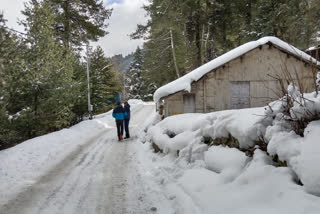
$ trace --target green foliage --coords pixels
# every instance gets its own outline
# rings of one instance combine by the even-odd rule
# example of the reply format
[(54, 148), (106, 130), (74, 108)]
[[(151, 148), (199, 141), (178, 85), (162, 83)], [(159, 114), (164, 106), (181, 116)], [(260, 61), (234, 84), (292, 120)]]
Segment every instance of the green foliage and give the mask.
[[(106, 34), (104, 20), (110, 16), (111, 11), (104, 8), (101, 1), (93, 0), (65, 0), (46, 0), (42, 1), (30, 0), (25, 6), (23, 13), (26, 19), (20, 23), (25, 27), (26, 35), (17, 35), (9, 32), (2, 15), (0, 13), (0, 149), (8, 148), (25, 140), (67, 127), (82, 120), (84, 115), (87, 111), (87, 89), (86, 62), (81, 61), (81, 56), (76, 48), (83, 43), (91, 40), (95, 40)], [(115, 77), (115, 73), (108, 68), (109, 63), (103, 55), (102, 49), (98, 48), (93, 54), (91, 67), (92, 73), (91, 88), (93, 92), (92, 99), (97, 113), (107, 110), (102, 101), (107, 96), (115, 91), (119, 91), (119, 82)]]
[(93, 110), (95, 114), (104, 112), (109, 111), (111, 107), (106, 105), (107, 101), (107, 98), (113, 98), (117, 93), (121, 92), (121, 87), (119, 81), (117, 81), (116, 74), (113, 70), (110, 63), (104, 55), (102, 48), (98, 46), (91, 55), (90, 60), (90, 70), (91, 96), (91, 102), (93, 106)]
[(15, 97), (23, 86), (24, 77), (25, 75), (24, 71), (26, 66), (25, 60), (23, 59), (24, 55), (24, 51), (26, 47), (21, 42), (15, 35), (9, 33), (5, 25), (5, 21), (1, 13), (0, 15), (0, 149), (4, 149), (13, 145), (26, 138), (19, 134), (18, 130), (14, 129), (11, 121), (12, 121), (13, 116), (10, 115), (10, 111), (15, 105), (22, 106), (21, 95), (16, 97)]
[(148, 101), (152, 100), (153, 96), (153, 94), (156, 88), (154, 83), (149, 81), (148, 77), (144, 76), (145, 72), (143, 66), (143, 55), (142, 50), (138, 47), (135, 52), (133, 56), (133, 60), (128, 70), (125, 75), (125, 87), (127, 94), (127, 99), (141, 99), (147, 101)]
[(105, 36), (107, 34), (105, 20), (111, 16), (112, 9), (106, 9), (103, 5), (103, 0), (44, 0), (51, 4), (54, 10), (54, 14), (56, 14), (54, 25), (57, 37), (63, 42), (65, 47), (70, 47), (81, 48), (81, 44), (90, 41), (97, 41), (99, 37)]
[(53, 130), (67, 127), (74, 116), (71, 111), (72, 105), (70, 98), (73, 82), (72, 78), (73, 74), (73, 53), (59, 46), (56, 41), (53, 26), (55, 18), (50, 4), (43, 2), (27, 6), (24, 12), (27, 18), (24, 25), (29, 36), (25, 41), (27, 45), (26, 56), (27, 67), (25, 71), (24, 84), (22, 89), (24, 100), (23, 106), (19, 106), (19, 108), (28, 109), (28, 120), (31, 119), (32, 124), (25, 130), (32, 136), (37, 136)]
[[(225, 0), (184, 0), (180, 1), (172, 0), (152, 0), (149, 5), (144, 7), (147, 12), (150, 16), (150, 19), (146, 25), (138, 25), (136, 32), (131, 34), (131, 38), (147, 38), (148, 40), (144, 45), (145, 58), (144, 59), (144, 67), (152, 81), (154, 81), (158, 87), (177, 78), (175, 70), (180, 72), (180, 75), (192, 70), (220, 55), (221, 55), (234, 48), (249, 41), (256, 40), (264, 36), (275, 36), (296, 46), (301, 49), (305, 49), (311, 45), (313, 40), (317, 35), (320, 17), (319, 8), (319, 0), (302, 1), (296, 0), (245, 0), (241, 1)], [(170, 38), (169, 31), (174, 35)], [(176, 61), (172, 56), (176, 55)]]

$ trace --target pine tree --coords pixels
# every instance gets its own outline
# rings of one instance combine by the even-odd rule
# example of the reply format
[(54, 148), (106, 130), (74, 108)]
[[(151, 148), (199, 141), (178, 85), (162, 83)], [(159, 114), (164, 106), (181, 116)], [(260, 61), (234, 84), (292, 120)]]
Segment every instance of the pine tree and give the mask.
[(24, 73), (26, 65), (23, 58), (25, 56), (24, 51), (27, 48), (21, 42), (16, 35), (13, 34), (8, 31), (2, 14), (0, 14), (0, 149), (3, 149), (13, 145), (27, 138), (19, 132), (19, 129), (15, 129), (12, 123), (13, 116), (11, 115), (16, 113), (16, 105), (21, 107), (23, 101), (19, 100), (19, 97), (21, 97), (21, 90), (24, 85)]
[(73, 57), (71, 52), (62, 48), (55, 39), (53, 26), (55, 18), (50, 4), (43, 2), (32, 1), (25, 9), (24, 13), (26, 17), (24, 24), (28, 36), (26, 40), (28, 47), (26, 55), (27, 66), (24, 88), (22, 89), (24, 98), (24, 107), (19, 111), (23, 111), (29, 124), (27, 130), (29, 137), (36, 136), (58, 129), (68, 126), (72, 120), (74, 116), (71, 111), (72, 105), (71, 100), (73, 80), (72, 82), (73, 68), (72, 69)]
[(102, 48), (98, 46), (93, 52), (90, 56), (90, 72), (91, 94), (91, 102), (93, 106), (93, 110), (95, 114), (100, 113), (106, 112), (106, 111), (110, 110), (111, 106), (107, 106), (107, 98), (113, 98), (116, 94), (121, 92), (121, 88), (119, 80), (118, 81), (116, 77), (116, 73), (112, 70), (112, 66), (108, 60), (104, 55)]
[(187, 72), (190, 71), (238, 46), (250, 41), (259, 39), (264, 36), (275, 36), (296, 46), (301, 49), (305, 49), (310, 45), (311, 39), (316, 39), (319, 25), (318, 0), (298, 1), (300, 0), (245, 0), (241, 1), (225, 0), (185, 0), (181, 1), (171, 0), (152, 0), (148, 5), (144, 7), (150, 17), (150, 19), (146, 25), (138, 25), (136, 32), (132, 33), (132, 38), (139, 38), (143, 37), (149, 39), (144, 45), (145, 59), (144, 57), (144, 68), (146, 72), (146, 76), (155, 82), (158, 87), (177, 78)]
[(72, 88), (73, 88), (72, 103), (73, 104), (72, 111), (75, 115), (75, 117), (73, 123), (74, 124), (83, 120), (83, 116), (88, 113), (87, 94), (87, 83), (86, 66), (87, 68), (86, 62), (81, 61), (81, 56), (79, 55), (75, 57), (73, 68), (74, 72), (73, 75), (73, 79), (75, 83)]
[(147, 76), (153, 79), (154, 82), (159, 86), (167, 82), (169, 82), (183, 75), (191, 66), (192, 60), (185, 59), (186, 45), (187, 45), (184, 34), (185, 32), (185, 28), (182, 15), (179, 1), (169, 0), (155, 0), (149, 5), (144, 7), (151, 18), (146, 25), (138, 25), (137, 31), (132, 34), (132, 38), (136, 38), (147, 37), (148, 41), (144, 45), (145, 59), (144, 64), (145, 70), (149, 70)]
[(56, 15), (54, 24), (56, 32), (58, 38), (62, 40), (64, 45), (66, 48), (73, 47), (81, 48), (81, 44), (90, 41), (97, 41), (99, 37), (105, 36), (108, 32), (104, 28), (108, 26), (104, 23), (111, 15), (112, 9), (106, 9), (103, 5), (103, 0), (44, 0), (52, 5), (53, 5), (54, 11)]
[(134, 58), (128, 70), (125, 75), (125, 86), (127, 93), (128, 99), (141, 99), (147, 101), (152, 100), (153, 94), (156, 88), (154, 83), (152, 81), (148, 81), (147, 76), (146, 78), (144, 69), (143, 65), (144, 63), (143, 56), (144, 56), (142, 50), (138, 47), (135, 52), (133, 56)]

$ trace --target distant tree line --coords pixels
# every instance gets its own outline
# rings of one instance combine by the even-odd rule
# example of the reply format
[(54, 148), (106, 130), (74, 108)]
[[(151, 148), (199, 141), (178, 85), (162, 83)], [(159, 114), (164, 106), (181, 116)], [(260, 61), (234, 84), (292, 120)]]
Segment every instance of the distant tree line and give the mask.
[(239, 1), (229, 0), (149, 0), (149, 2), (144, 8), (150, 18), (146, 25), (138, 25), (136, 31), (131, 34), (132, 39), (146, 38), (146, 40), (141, 51), (143, 56), (142, 75), (147, 85), (152, 85), (159, 87), (179, 77), (205, 63), (240, 45), (253, 40), (256, 40), (264, 36), (275, 36), (303, 50), (317, 43), (316, 40), (320, 31), (320, 0), (243, 0)]
[[(96, 41), (101, 37), (107, 34), (105, 22), (111, 15), (112, 10), (104, 8), (102, 0), (31, 0), (25, 4), (23, 12), (25, 18), (21, 23), (25, 29), (25, 33), (17, 33), (8, 28), (4, 17), (0, 13), (0, 150), (9, 147), (28, 139), (70, 126), (82, 120), (87, 111), (87, 80), (86, 71), (87, 59), (82, 59), (81, 55), (85, 44), (91, 41)], [(91, 99), (94, 113), (100, 113), (111, 109), (106, 104), (106, 98), (114, 95), (122, 89), (116, 73), (112, 70), (112, 66), (105, 56), (101, 48), (97, 46), (89, 55), (91, 82)]]

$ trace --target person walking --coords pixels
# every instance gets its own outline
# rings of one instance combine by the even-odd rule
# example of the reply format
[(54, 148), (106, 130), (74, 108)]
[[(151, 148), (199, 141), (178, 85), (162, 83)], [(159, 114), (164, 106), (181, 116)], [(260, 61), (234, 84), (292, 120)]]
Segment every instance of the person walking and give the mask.
[(125, 139), (128, 138), (130, 138), (129, 129), (130, 113), (130, 106), (128, 102), (124, 102), (124, 109), (126, 114), (124, 118), (124, 123), (126, 136)]
[(126, 113), (122, 105), (121, 106), (121, 102), (117, 102), (117, 105), (113, 110), (112, 116), (115, 118), (116, 122), (118, 138), (119, 141), (123, 140), (123, 121), (126, 114)]

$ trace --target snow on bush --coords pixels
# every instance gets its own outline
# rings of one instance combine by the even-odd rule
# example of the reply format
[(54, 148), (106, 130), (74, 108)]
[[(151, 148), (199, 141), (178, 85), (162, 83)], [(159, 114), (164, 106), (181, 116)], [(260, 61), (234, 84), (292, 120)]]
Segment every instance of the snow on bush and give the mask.
[[(257, 141), (264, 132), (264, 127), (256, 123), (261, 120), (265, 108), (255, 108), (253, 109), (247, 109), (223, 111), (206, 114), (184, 114), (172, 116), (165, 119), (154, 126), (148, 129), (147, 140), (154, 143), (166, 153), (176, 154), (177, 151), (185, 149), (195, 151), (193, 152), (198, 152), (197, 147), (195, 148), (196, 144), (201, 144), (203, 140), (203, 137), (209, 137), (213, 139), (222, 138), (229, 138), (230, 135), (238, 140), (240, 148), (248, 148), (254, 146), (254, 142)], [(183, 156), (188, 151), (181, 151)], [(189, 159), (191, 158), (189, 154)]]
[(310, 123), (305, 130), (305, 136), (302, 143), (301, 149), (301, 153), (297, 159), (297, 165), (296, 169), (297, 173), (305, 187), (308, 192), (315, 194), (320, 196), (320, 172), (319, 168), (320, 162), (320, 121), (319, 120)]
[(288, 85), (288, 94), (281, 99), (270, 104), (269, 107), (265, 113), (272, 123), (266, 130), (265, 138), (268, 142), (267, 150), (270, 155), (277, 155), (281, 161), (285, 161), (296, 173), (305, 187), (306, 191), (320, 196), (320, 169), (319, 171), (320, 160), (319, 156), (320, 152), (320, 119), (320, 96), (314, 92), (312, 93), (301, 94), (298, 87), (292, 84)]
[(224, 181), (230, 181), (234, 179), (241, 172), (245, 166), (249, 158), (244, 153), (237, 149), (233, 148), (226, 147), (220, 146), (213, 146), (209, 148), (209, 150), (204, 153), (204, 160), (207, 167), (209, 169), (217, 173), (222, 173), (225, 177)]
[(177, 155), (177, 151), (179, 151), (179, 156), (177, 160), (185, 160), (189, 163), (200, 161), (204, 161), (207, 168), (215, 172), (225, 176), (225, 181), (229, 181), (241, 174), (246, 163), (251, 161), (240, 151), (234, 148), (212, 146), (204, 144), (204, 137), (209, 137), (214, 140), (232, 137), (239, 141), (239, 149), (249, 149), (254, 147), (256, 142), (262, 139), (267, 143), (267, 152), (272, 157), (277, 157), (282, 163), (290, 168), (290, 174), (297, 176), (302, 183), (306, 191), (315, 195), (320, 195), (320, 171), (319, 169), (320, 161), (320, 96), (315, 92), (302, 94), (296, 85), (290, 83), (287, 95), (263, 108), (256, 108), (236, 110), (230, 110), (205, 114), (187, 114), (172, 116), (165, 119), (149, 129), (147, 133), (147, 140), (158, 145), (162, 149), (165, 154)]
[[(301, 213), (315, 214), (319, 212), (320, 202), (320, 198), (305, 193), (301, 187), (295, 183), (295, 176), (291, 169), (286, 167), (274, 167), (271, 158), (258, 148), (254, 153), (253, 159), (245, 167), (241, 169), (241, 173), (235, 177), (232, 181), (227, 181), (225, 174), (211, 171), (201, 168), (191, 168), (186, 170), (177, 180), (178, 186), (182, 188), (184, 193), (188, 195), (196, 206), (201, 209), (201, 213), (226, 213), (249, 214), (253, 213), (266, 214), (274, 213), (279, 214), (287, 213), (294, 214), (303, 214)], [(172, 194), (177, 195), (182, 194), (173, 188), (170, 188)], [(242, 160), (241, 155), (239, 156), (232, 152), (223, 154), (228, 155), (235, 156)], [(185, 209), (183, 213), (197, 213), (193, 210), (189, 211)], [(236, 160), (235, 162), (227, 167), (235, 166)], [(227, 152), (228, 148), (224, 148), (223, 152)], [(188, 197), (179, 196), (183, 199)], [(226, 165), (222, 168), (226, 169)]]
[(309, 122), (315, 120), (320, 119), (320, 97), (315, 92), (302, 94), (297, 86), (291, 83), (288, 87), (288, 93), (282, 98), (270, 104), (268, 109), (266, 110), (265, 115), (273, 120), (273, 126), (277, 123), (282, 123), (281, 126), (290, 129), (294, 131), (299, 135), (303, 136), (303, 133), (305, 128)]

